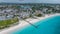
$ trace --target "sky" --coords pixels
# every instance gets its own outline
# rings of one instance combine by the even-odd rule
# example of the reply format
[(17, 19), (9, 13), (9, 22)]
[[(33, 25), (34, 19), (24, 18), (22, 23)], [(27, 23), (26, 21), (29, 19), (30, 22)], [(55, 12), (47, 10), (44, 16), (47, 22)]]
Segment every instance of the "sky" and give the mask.
[(0, 4), (1, 2), (12, 3), (60, 3), (60, 0), (0, 0)]

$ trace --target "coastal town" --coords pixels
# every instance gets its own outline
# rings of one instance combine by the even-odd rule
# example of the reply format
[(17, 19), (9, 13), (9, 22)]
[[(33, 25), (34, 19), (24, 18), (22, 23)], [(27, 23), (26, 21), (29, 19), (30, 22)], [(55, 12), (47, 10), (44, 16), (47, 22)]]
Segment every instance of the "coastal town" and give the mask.
[[(48, 15), (51, 14), (60, 13), (60, 5), (58, 4), (59, 5), (51, 4), (32, 4), (28, 5), (27, 3), (27, 5), (25, 4), (19, 5), (21, 4), (15, 5), (16, 4), (12, 5), (0, 5), (0, 22), (4, 22), (2, 23), (4, 24), (0, 23), (0, 30), (6, 28), (10, 27), (11, 25), (15, 25), (19, 24), (19, 22), (18, 24), (19, 20), (24, 20), (28, 18), (33, 18), (45, 16), (47, 13)], [(33, 24), (29, 23), (30, 24), (35, 27)]]
[(39, 5), (40, 4), (34, 5), (36, 4), (32, 5), (0, 5), (0, 17), (1, 19), (0, 20), (5, 20), (6, 18), (10, 19), (11, 18), (17, 17), (22, 18), (26, 18), (32, 16), (39, 16), (40, 15), (41, 16), (47, 14), (60, 13), (60, 5), (55, 5), (51, 4), (53, 5), (46, 4), (48, 5), (43, 4)]

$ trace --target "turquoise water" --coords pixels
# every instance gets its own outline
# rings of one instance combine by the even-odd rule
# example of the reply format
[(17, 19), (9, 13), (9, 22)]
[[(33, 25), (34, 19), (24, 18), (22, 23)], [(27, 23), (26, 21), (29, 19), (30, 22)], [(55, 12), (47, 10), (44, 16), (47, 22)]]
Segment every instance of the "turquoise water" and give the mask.
[(12, 34), (60, 34), (60, 16), (54, 16), (40, 21), (39, 21), (33, 25), (39, 26), (37, 27), (39, 28), (32, 27), (34, 26), (29, 25), (21, 29), (17, 29), (17, 30), (11, 33)]

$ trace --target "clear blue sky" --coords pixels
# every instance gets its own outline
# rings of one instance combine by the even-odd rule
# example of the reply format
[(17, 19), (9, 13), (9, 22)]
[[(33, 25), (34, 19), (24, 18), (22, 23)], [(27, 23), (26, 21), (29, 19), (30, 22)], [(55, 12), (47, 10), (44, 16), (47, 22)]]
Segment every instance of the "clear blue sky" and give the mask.
[(4, 2), (15, 3), (60, 3), (60, 0), (0, 0), (0, 2)]

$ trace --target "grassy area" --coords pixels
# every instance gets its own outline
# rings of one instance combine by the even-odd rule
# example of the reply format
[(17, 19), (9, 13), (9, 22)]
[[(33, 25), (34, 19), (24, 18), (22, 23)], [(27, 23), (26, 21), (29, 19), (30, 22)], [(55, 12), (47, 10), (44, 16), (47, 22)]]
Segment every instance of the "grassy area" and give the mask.
[(0, 23), (0, 29), (3, 29), (9, 27), (9, 26), (14, 24), (15, 23), (19, 21), (18, 18), (14, 18), (6, 20), (1, 20)]

